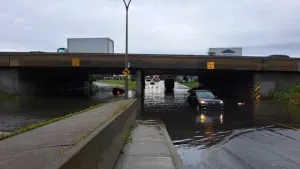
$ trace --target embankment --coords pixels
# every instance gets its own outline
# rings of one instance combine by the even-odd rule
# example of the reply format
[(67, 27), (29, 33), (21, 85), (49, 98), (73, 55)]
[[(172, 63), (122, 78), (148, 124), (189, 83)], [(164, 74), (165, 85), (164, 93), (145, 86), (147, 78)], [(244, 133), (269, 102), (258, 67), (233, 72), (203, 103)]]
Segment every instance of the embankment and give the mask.
[(48, 166), (44, 169), (99, 169), (113, 169), (117, 161), (119, 153), (121, 151), (125, 141), (124, 139), (129, 131), (131, 126), (135, 123), (135, 116), (139, 110), (139, 106), (136, 100), (129, 105), (127, 109), (122, 112), (118, 115), (108, 121), (103, 125), (90, 134), (91, 135), (73, 148), (61, 158), (51, 165)]
[(114, 168), (116, 161), (125, 141), (125, 137), (128, 133), (131, 127), (135, 122), (135, 117), (140, 108), (140, 102), (135, 99), (121, 100), (112, 102), (90, 110), (86, 112), (74, 115), (64, 119), (56, 121), (47, 125), (40, 127), (34, 129), (3, 140), (1, 141), (0, 152), (0, 168), (11, 169), (19, 168), (26, 169), (75, 169), (96, 169), (101, 168), (106, 169), (110, 169)]
[(288, 112), (299, 116), (300, 114), (300, 84), (298, 84), (287, 90), (275, 91), (269, 93), (268, 98), (272, 100), (272, 101), (285, 107)]

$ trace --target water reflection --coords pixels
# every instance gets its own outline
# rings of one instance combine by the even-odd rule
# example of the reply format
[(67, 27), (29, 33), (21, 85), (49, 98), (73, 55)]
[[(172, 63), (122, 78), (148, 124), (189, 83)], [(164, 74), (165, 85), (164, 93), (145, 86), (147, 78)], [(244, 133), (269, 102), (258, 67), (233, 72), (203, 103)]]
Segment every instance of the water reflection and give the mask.
[[(100, 87), (100, 92), (95, 95), (96, 96), (83, 98), (82, 97), (76, 98), (61, 98), (63, 97), (55, 98), (32, 97), (22, 98), (17, 101), (9, 101), (0, 103), (0, 132), (9, 132), (17, 129), (27, 125), (46, 120), (56, 117), (63, 116), (69, 113), (79, 111), (100, 103), (109, 101), (114, 97), (111, 92), (112, 86), (105, 84), (98, 83), (97, 85)], [(134, 97), (134, 92), (129, 92), (129, 97)]]
[(204, 114), (199, 114), (201, 115), (197, 115), (196, 118), (196, 123), (205, 123), (207, 124), (211, 123), (209, 124), (217, 123), (221, 123), (221, 124), (223, 123), (223, 119), (224, 115), (222, 114), (218, 116), (207, 116)]
[[(292, 157), (290, 151), (300, 152), (300, 134), (290, 130), (282, 128), (269, 121), (275, 121), (286, 124), (299, 124), (300, 120), (291, 116), (276, 105), (263, 101), (259, 103), (252, 104), (252, 101), (245, 101), (244, 104), (238, 104), (241, 100), (223, 98), (225, 105), (224, 115), (220, 116), (207, 116), (197, 113), (195, 108), (187, 108), (185, 104), (187, 96), (187, 88), (179, 84), (175, 84), (174, 95), (165, 95), (163, 83), (160, 82), (153, 86), (147, 86), (145, 92), (144, 108), (140, 118), (146, 120), (152, 119), (163, 120), (172, 139), (187, 169), (210, 168), (270, 168), (272, 162), (272, 168), (279, 168), (281, 162), (287, 168), (300, 168), (297, 161), (300, 157), (300, 153), (293, 153)], [(273, 164), (275, 159), (278, 164)], [(282, 157), (288, 157), (288, 160)]]

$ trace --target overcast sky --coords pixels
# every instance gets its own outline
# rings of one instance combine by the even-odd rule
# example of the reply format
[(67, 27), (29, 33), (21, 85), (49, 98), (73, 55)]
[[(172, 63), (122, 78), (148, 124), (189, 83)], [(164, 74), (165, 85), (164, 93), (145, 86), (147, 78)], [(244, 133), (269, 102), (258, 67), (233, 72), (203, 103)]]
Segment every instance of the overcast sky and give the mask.
[[(291, 56), (300, 56), (300, 0), (132, 0), (129, 11), (129, 53), (162, 53), (185, 54), (206, 54), (209, 47), (243, 47), (243, 55), (256, 55), (287, 54)], [(27, 51), (34, 50), (54, 52), (60, 47), (66, 47), (66, 38), (85, 37), (109, 37), (115, 41), (115, 52), (123, 54), (125, 47), (125, 8), (122, 0), (0, 0), (0, 51)]]

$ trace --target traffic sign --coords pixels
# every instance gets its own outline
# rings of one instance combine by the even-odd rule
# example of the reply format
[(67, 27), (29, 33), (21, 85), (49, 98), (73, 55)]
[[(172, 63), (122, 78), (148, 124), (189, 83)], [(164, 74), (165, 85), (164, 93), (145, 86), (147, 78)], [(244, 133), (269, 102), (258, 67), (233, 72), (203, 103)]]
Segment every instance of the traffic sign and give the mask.
[(215, 69), (215, 65), (214, 62), (207, 62), (207, 69)]
[(124, 76), (128, 76), (130, 74), (130, 70), (127, 68), (125, 68), (122, 73), (123, 73)]
[(72, 66), (75, 67), (80, 66), (80, 59), (78, 58), (72, 58)]

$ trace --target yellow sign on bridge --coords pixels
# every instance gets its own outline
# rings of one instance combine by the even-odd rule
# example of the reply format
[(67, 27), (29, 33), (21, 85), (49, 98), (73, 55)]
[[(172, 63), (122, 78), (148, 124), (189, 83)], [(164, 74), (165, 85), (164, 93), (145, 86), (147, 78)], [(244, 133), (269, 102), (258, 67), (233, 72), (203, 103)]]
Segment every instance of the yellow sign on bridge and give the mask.
[(213, 62), (207, 62), (207, 69), (215, 69), (215, 63)]
[(80, 66), (80, 59), (78, 58), (72, 58), (72, 65), (73, 67), (77, 67)]

